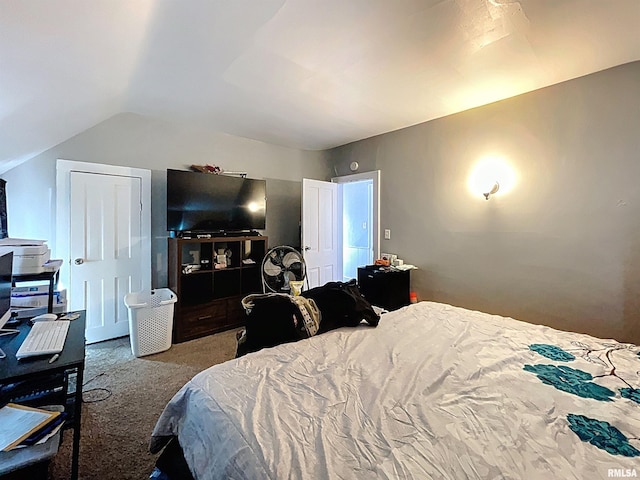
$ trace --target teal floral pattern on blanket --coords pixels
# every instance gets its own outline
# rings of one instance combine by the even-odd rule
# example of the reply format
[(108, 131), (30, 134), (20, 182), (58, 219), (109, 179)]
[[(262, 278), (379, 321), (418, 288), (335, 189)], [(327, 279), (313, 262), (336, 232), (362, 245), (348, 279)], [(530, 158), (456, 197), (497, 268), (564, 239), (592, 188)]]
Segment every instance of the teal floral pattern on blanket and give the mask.
[[(607, 343), (596, 349), (578, 342), (572, 342), (580, 358), (592, 364), (601, 366), (606, 369), (604, 374), (595, 377), (590, 373), (564, 365), (534, 364), (536, 365), (525, 364), (523, 370), (533, 373), (545, 384), (552, 386), (558, 390), (589, 399), (606, 402), (614, 401), (617, 393), (593, 381), (598, 378), (611, 376), (626, 384), (626, 388), (619, 388), (620, 398), (630, 400), (640, 405), (640, 389), (635, 388), (617, 373), (612, 358), (613, 352), (629, 348), (620, 344)], [(629, 440), (619, 429), (607, 422), (577, 414), (569, 413), (566, 417), (570, 428), (581, 440), (590, 444), (613, 455), (621, 455), (627, 457), (633, 457), (640, 456), (640, 451), (628, 442)], [(571, 362), (577, 359), (575, 355), (555, 345), (543, 344), (530, 344), (529, 349), (548, 359), (561, 362)], [(640, 351), (635, 354), (640, 360)]]
[(636, 403), (640, 404), (640, 390), (631, 388), (621, 388), (620, 391), (622, 397), (633, 401)]
[(564, 361), (566, 362), (575, 360), (575, 356), (554, 345), (542, 344), (529, 344), (529, 349), (538, 353), (552, 360), (560, 361)]
[(586, 398), (590, 398), (602, 401), (612, 401), (612, 397), (616, 396), (614, 392), (607, 388), (591, 382), (593, 378), (591, 374), (562, 365), (561, 366), (547, 365), (525, 365), (523, 370), (536, 374), (539, 379), (545, 384), (554, 386), (556, 389)]
[(567, 417), (571, 430), (578, 435), (581, 440), (589, 443), (613, 455), (620, 455), (628, 457), (640, 456), (640, 451), (628, 443), (629, 439), (619, 430), (607, 422), (594, 419), (582, 415), (568, 414)]

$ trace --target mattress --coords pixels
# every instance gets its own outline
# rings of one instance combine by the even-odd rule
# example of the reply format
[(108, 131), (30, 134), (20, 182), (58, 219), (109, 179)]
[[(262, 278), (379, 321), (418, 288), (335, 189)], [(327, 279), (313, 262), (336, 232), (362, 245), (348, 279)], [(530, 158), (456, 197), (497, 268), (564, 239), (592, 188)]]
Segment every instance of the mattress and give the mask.
[(640, 376), (640, 349), (634, 345), (605, 340), (433, 302), (422, 302), (383, 315), (377, 327), (344, 328), (300, 341), (263, 350), (212, 367), (196, 375), (170, 401), (159, 418), (152, 435), (150, 449), (156, 453), (169, 438), (176, 435), (195, 479), (465, 479), (580, 479), (632, 475), (640, 463)]

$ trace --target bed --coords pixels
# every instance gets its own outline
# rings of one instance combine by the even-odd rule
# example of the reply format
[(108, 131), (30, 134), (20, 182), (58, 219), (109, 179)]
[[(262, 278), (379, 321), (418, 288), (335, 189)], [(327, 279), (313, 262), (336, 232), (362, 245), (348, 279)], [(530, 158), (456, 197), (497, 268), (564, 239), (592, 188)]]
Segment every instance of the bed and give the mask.
[(575, 479), (635, 476), (640, 468), (640, 390), (640, 349), (634, 345), (605, 340), (433, 302), (421, 302), (383, 315), (377, 327), (343, 328), (300, 341), (270, 348), (206, 369), (188, 382), (165, 407), (151, 436), (150, 450), (157, 453), (170, 438), (176, 436), (195, 479), (466, 479), (547, 479), (552, 478)]

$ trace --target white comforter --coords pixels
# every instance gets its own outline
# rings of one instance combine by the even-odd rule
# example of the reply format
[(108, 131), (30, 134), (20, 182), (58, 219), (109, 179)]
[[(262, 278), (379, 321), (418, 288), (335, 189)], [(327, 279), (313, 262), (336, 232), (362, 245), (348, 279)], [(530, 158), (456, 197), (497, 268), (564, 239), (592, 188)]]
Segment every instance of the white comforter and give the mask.
[(552, 329), (436, 303), (424, 302), (383, 315), (378, 327), (345, 328), (294, 343), (271, 348), (206, 369), (188, 382), (165, 408), (152, 434), (151, 449), (155, 452), (165, 436), (177, 435), (195, 479), (467, 479), (601, 479), (613, 474), (640, 475), (640, 393), (632, 389), (640, 387), (638, 347)]

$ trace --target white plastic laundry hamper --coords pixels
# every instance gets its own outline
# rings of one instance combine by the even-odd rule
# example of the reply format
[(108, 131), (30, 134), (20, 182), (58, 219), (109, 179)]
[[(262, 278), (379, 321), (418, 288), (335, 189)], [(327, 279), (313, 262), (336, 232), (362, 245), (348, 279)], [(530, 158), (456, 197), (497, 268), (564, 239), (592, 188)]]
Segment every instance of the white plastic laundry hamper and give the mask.
[(125, 295), (124, 302), (128, 309), (128, 314), (130, 330), (130, 340), (132, 352), (136, 357), (148, 355), (164, 351), (170, 348), (172, 336), (174, 304), (177, 300), (176, 294), (168, 288), (164, 288), (143, 292), (133, 292)]

